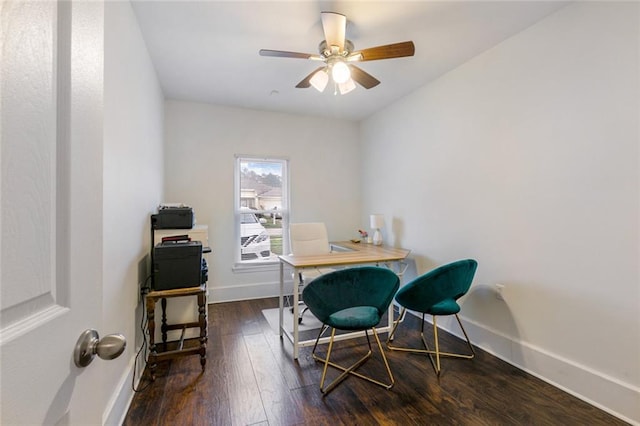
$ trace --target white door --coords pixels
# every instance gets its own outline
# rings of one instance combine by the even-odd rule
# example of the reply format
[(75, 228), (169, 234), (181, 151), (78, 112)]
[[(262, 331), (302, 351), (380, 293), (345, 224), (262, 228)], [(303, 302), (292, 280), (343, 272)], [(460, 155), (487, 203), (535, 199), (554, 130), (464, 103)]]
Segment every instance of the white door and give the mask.
[(0, 262), (0, 424), (100, 424), (104, 404), (101, 388), (100, 358), (84, 369), (76, 367), (73, 360), (74, 347), (81, 332), (90, 327), (101, 332), (102, 256), (102, 172), (103, 46), (104, 6), (102, 2), (2, 1), (0, 5), (0, 112), (1, 160), (0, 227), (1, 233)]

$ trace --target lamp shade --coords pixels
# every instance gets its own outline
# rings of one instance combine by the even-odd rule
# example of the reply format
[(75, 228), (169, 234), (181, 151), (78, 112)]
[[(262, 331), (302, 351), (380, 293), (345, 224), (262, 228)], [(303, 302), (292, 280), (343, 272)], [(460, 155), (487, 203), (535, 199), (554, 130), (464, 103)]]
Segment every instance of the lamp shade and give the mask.
[(384, 215), (380, 214), (374, 214), (370, 215), (370, 227), (373, 229), (379, 229), (384, 227)]
[(337, 84), (341, 95), (347, 94), (348, 93), (356, 88), (356, 86), (353, 80), (353, 79), (350, 78), (344, 83)]
[(328, 82), (329, 77), (326, 71), (323, 69), (318, 71), (317, 71), (309, 81), (312, 86), (320, 92), (323, 92)]

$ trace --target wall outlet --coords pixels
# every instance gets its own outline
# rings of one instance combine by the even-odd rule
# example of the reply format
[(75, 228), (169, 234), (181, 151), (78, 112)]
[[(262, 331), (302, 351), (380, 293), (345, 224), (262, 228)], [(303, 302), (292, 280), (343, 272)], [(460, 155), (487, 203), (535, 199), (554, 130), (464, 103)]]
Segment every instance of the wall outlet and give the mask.
[(504, 300), (503, 294), (505, 287), (505, 285), (503, 284), (495, 284), (495, 290), (496, 290), (495, 294), (497, 299), (500, 300)]
[(140, 282), (138, 288), (138, 302), (139, 304), (143, 302), (143, 300), (146, 295), (150, 290), (149, 285), (150, 287), (150, 280), (148, 279), (143, 282)]

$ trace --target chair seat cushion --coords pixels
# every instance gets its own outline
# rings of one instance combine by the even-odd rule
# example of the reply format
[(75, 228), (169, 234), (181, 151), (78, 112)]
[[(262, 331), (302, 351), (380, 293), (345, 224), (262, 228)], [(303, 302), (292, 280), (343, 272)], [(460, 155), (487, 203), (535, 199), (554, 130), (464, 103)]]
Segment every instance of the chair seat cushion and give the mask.
[(326, 323), (328, 325), (335, 328), (345, 330), (364, 330), (375, 326), (380, 322), (381, 318), (377, 308), (370, 306), (358, 306), (341, 310), (332, 314), (327, 318)]
[(460, 311), (460, 307), (457, 302), (453, 299), (446, 299), (431, 306), (426, 313), (433, 315), (452, 315), (457, 313)]

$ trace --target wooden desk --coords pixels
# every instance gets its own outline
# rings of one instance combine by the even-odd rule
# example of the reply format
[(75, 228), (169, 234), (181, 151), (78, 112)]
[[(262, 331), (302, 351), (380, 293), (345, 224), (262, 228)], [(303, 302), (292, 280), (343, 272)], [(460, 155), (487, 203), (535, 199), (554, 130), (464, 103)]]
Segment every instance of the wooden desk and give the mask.
[[(383, 264), (392, 269), (393, 264), (400, 262), (408, 256), (411, 251), (403, 249), (384, 246), (377, 246), (365, 243), (353, 243), (349, 241), (331, 242), (332, 252), (328, 254), (303, 256), (287, 255), (279, 255), (280, 267), (279, 325), (280, 336), (286, 335), (293, 344), (293, 351), (294, 359), (298, 358), (300, 347), (309, 346), (315, 344), (315, 339), (303, 341), (299, 341), (299, 329), (297, 320), (299, 313), (299, 281), (296, 277), (300, 276), (299, 272), (307, 268), (346, 266), (370, 264), (378, 265)], [(283, 323), (284, 299), (284, 273), (285, 265), (294, 269), (293, 292), (293, 325), (292, 332), (285, 328)], [(376, 330), (380, 332), (390, 332), (393, 322), (393, 306), (390, 305), (388, 315), (388, 325)], [(340, 340), (361, 336), (362, 332), (338, 335), (335, 340)], [(328, 342), (328, 338), (321, 338), (320, 343)], [(406, 267), (397, 273), (401, 276)]]
[[(168, 290), (152, 291), (145, 295), (148, 325), (150, 352), (148, 359), (148, 363), (151, 375), (151, 380), (155, 381), (155, 371), (157, 367), (157, 362), (162, 360), (171, 359), (181, 356), (199, 354), (202, 370), (205, 370), (206, 358), (206, 345), (208, 338), (208, 330), (206, 296), (206, 283), (198, 287), (181, 288)], [(176, 324), (167, 324), (166, 312), (167, 298), (179, 297), (196, 296), (198, 305), (198, 321)], [(162, 320), (161, 327), (163, 346), (163, 352), (158, 352), (155, 340), (155, 310), (156, 302), (161, 298), (162, 310)], [(184, 336), (186, 328), (200, 328), (199, 346), (184, 348)], [(182, 334), (180, 340), (176, 342), (167, 342), (167, 330), (182, 330)], [(177, 348), (172, 350), (167, 350), (167, 343), (177, 343)]]

